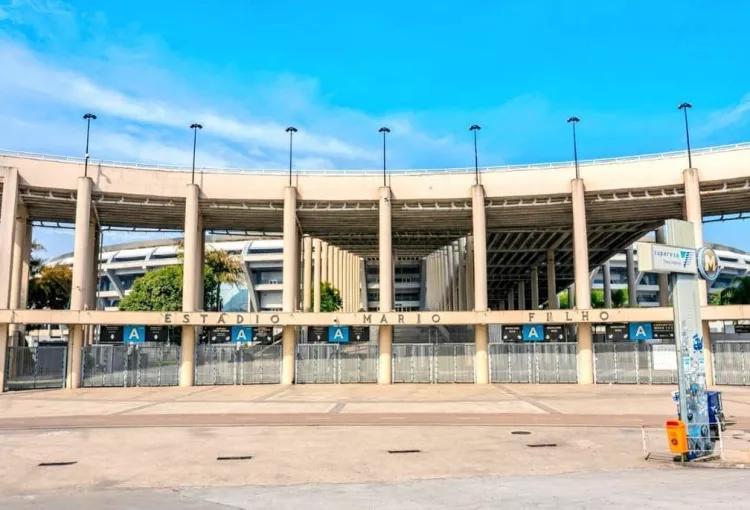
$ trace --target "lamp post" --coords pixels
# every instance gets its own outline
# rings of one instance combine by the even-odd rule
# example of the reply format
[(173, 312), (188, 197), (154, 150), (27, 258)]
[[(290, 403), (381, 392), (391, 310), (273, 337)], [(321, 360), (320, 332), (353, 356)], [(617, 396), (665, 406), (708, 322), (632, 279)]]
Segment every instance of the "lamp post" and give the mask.
[(575, 116), (567, 118), (567, 123), (571, 123), (573, 128), (573, 137), (574, 155), (575, 167), (576, 179), (580, 178), (578, 157), (577, 152), (576, 124), (581, 120)]
[(475, 179), (477, 186), (479, 183), (478, 157), (477, 146), (477, 131), (481, 130), (480, 126), (475, 124), (475, 125), (470, 126), (469, 130), (473, 132), (474, 140), (475, 165)]
[(388, 127), (381, 127), (378, 132), (383, 134), (383, 186), (385, 187), (387, 186), (386, 167), (386, 134), (392, 132)]
[(88, 164), (89, 158), (89, 148), (90, 128), (91, 120), (95, 120), (97, 118), (95, 114), (90, 113), (86, 113), (82, 118), (87, 121), (86, 141), (85, 156), (85, 161), (84, 176), (87, 177)]
[(692, 108), (692, 104), (687, 102), (683, 102), (678, 106), (678, 110), (683, 110), (684, 114), (687, 149), (689, 164), (689, 168), (693, 168), (692, 164), (691, 151), (689, 130), (688, 119), (688, 109)]
[(289, 133), (289, 186), (292, 186), (292, 159), (293, 137), (294, 133), (298, 132), (298, 129), (292, 126), (286, 128), (285, 132)]
[(195, 174), (195, 161), (196, 155), (197, 135), (197, 131), (203, 128), (202, 124), (194, 123), (190, 127), (194, 132), (193, 156), (192, 157), (192, 165), (191, 184), (195, 184), (194, 180)]

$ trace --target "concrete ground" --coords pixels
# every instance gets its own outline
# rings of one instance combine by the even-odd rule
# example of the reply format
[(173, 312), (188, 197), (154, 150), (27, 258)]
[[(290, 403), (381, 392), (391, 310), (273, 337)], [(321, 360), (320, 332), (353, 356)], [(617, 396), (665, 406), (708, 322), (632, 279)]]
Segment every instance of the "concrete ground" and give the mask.
[(303, 508), (334, 510), (348, 510), (353, 508), (387, 510), (508, 508), (547, 509), (624, 509), (658, 508), (664, 510), (680, 510), (698, 505), (719, 510), (750, 509), (750, 501), (747, 497), (747, 473), (743, 471), (682, 469), (647, 471), (589, 472), (559, 475), (487, 477), (412, 481), (383, 484), (269, 486), (197, 488), (178, 490), (120, 490), (46, 496), (29, 496), (0, 499), (0, 505), (6, 510), (51, 510), (92, 509), (157, 510), (177, 508), (189, 510), (271, 509), (278, 510), (296, 510)]
[[(647, 469), (673, 476), (674, 466), (662, 455), (645, 462), (641, 426), (647, 426), (647, 447), (650, 452), (667, 453), (662, 423), (676, 412), (669, 386), (462, 385), (344, 385), (281, 387), (277, 386), (97, 389), (20, 392), (0, 395), (0, 508), (85, 508), (87, 500), (108, 508), (145, 508), (175, 497), (183, 508), (219, 508), (218, 503), (238, 508), (263, 508), (266, 501), (277, 501), (282, 509), (297, 501), (299, 491), (281, 487), (302, 484), (310, 495), (307, 507), (316, 507), (316, 498), (328, 493), (341, 496), (338, 508), (359, 500), (349, 484), (366, 484), (361, 491), (379, 491), (398, 508), (396, 496), (413, 494), (415, 508), (435, 507), (423, 480), (442, 479), (479, 497), (490, 486), (500, 502), (515, 491), (497, 492), (498, 477), (513, 477), (529, 495), (538, 495), (528, 487), (543, 480), (556, 480), (562, 487), (565, 473), (591, 472), (592, 497), (580, 503), (596, 502), (596, 476), (620, 478), (606, 473)], [(732, 460), (750, 462), (750, 388), (723, 388), (725, 411), (732, 424), (724, 437), (727, 454)], [(472, 508), (496, 505), (480, 498)], [(313, 484), (347, 484), (330, 490)], [(238, 499), (228, 503), (211, 502), (228, 496)], [(679, 477), (695, 477), (682, 467)], [(249, 506), (240, 498), (251, 498), (258, 506)], [(119, 498), (120, 503), (107, 506), (108, 498)], [(126, 501), (142, 501), (142, 505), (123, 506)], [(540, 477), (538, 482), (520, 477), (532, 475)], [(575, 507), (575, 495), (571, 491), (569, 503)], [(269, 494), (259, 504), (255, 496)], [(638, 475), (627, 471), (624, 479)], [(62, 462), (68, 465), (39, 466)]]

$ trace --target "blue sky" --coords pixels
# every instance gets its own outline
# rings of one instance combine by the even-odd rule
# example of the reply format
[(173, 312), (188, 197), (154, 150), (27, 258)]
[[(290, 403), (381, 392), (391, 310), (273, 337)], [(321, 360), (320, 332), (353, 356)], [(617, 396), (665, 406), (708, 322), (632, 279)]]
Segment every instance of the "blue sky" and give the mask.
[[(191, 153), (190, 122), (202, 121), (197, 164), (224, 167), (285, 167), (287, 124), (301, 129), (295, 143), (296, 166), (311, 168), (360, 168), (380, 165), (379, 126), (390, 126), (389, 164), (394, 167), (470, 166), (473, 154), (467, 126), (480, 123), (480, 163), (491, 165), (570, 159), (569, 114), (582, 118), (579, 130), (580, 157), (589, 158), (678, 150), (684, 147), (682, 120), (675, 107), (682, 101), (692, 101), (691, 122), (694, 147), (750, 141), (750, 69), (747, 65), (749, 2), (727, 0), (716, 4), (702, 1), (495, 1), (451, 2), (446, 0), (357, 2), (344, 1), (158, 0), (98, 1), (0, 0), (0, 148), (81, 156), (85, 127), (80, 115), (89, 109), (100, 115), (93, 128), (91, 157), (189, 165)], [(746, 221), (706, 225), (706, 239), (750, 249)], [(70, 248), (69, 232), (39, 231), (51, 255)], [(107, 243), (126, 240), (122, 234), (108, 234)]]

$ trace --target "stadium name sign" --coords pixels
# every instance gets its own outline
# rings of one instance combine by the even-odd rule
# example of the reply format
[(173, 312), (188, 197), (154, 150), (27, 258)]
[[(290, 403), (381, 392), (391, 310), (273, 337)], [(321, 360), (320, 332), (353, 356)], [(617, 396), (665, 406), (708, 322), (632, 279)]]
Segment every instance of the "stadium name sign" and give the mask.
[(189, 325), (203, 326), (242, 325), (283, 326), (341, 325), (362, 326), (395, 325), (428, 326), (440, 324), (449, 325), (474, 324), (516, 324), (520, 323), (553, 324), (584, 322), (611, 322), (622, 320), (621, 310), (596, 309), (598, 310), (549, 310), (529, 311), (453, 312), (361, 313), (241, 313), (195, 312), (169, 312), (161, 314), (161, 324), (174, 326)]

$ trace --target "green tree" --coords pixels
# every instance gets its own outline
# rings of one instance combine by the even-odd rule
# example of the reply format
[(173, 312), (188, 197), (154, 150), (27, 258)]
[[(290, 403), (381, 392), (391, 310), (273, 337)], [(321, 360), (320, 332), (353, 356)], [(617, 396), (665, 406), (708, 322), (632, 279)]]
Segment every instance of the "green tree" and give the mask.
[[(169, 266), (151, 271), (136, 279), (130, 292), (119, 302), (119, 309), (125, 311), (174, 311), (182, 309), (183, 282), (183, 266)], [(217, 302), (218, 280), (211, 267), (207, 264), (204, 268), (204, 308), (208, 309)]]
[(216, 278), (216, 288), (211, 290), (216, 298), (211, 307), (206, 308), (215, 311), (220, 311), (222, 302), (221, 297), (220, 288), (222, 284), (237, 286), (243, 282), (244, 278), (243, 261), (238, 257), (230, 254), (223, 250), (209, 250), (206, 254), (205, 261), (206, 267), (210, 268)]
[(332, 286), (330, 282), (324, 280), (321, 284), (321, 312), (334, 312), (340, 310), (342, 307), (342, 299), (339, 290)]
[(604, 308), (605, 304), (605, 298), (604, 291), (600, 289), (593, 289), (591, 292), (591, 304), (592, 308)]
[(29, 267), (33, 272), (29, 282), (29, 296), (28, 307), (36, 309), (46, 309), (61, 310), (67, 308), (70, 300), (72, 285), (72, 269), (68, 266), (42, 266), (40, 261), (35, 267)]
[(569, 308), (569, 304), (568, 293), (569, 292), (565, 291), (559, 294), (558, 293), (558, 298), (559, 308), (561, 309), (565, 309)]
[(746, 276), (735, 278), (730, 286), (722, 290), (719, 296), (719, 304), (723, 305), (746, 304), (750, 304), (750, 277)]
[(628, 307), (629, 298), (628, 297), (628, 293), (626, 289), (617, 289), (612, 292), (612, 303), (614, 308), (621, 308)]

